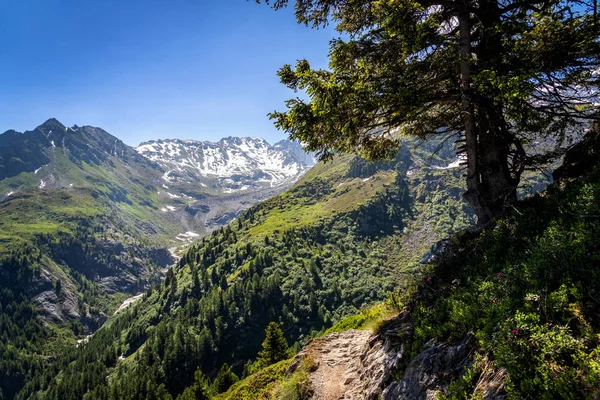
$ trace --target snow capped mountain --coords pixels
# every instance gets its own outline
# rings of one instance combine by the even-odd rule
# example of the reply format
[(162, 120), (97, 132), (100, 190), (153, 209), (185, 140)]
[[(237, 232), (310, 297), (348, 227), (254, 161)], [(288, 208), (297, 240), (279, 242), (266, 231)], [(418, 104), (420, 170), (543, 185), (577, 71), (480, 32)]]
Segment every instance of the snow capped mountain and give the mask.
[(171, 139), (145, 142), (139, 145), (136, 150), (145, 157), (157, 163), (166, 171), (163, 176), (166, 185), (197, 184), (216, 191), (227, 193), (258, 190), (290, 185), (306, 172), (315, 162), (311, 155), (303, 152), (300, 145), (295, 146), (291, 141), (282, 141), (273, 147), (262, 138), (238, 137), (227, 137), (217, 142)]
[(314, 153), (310, 153), (305, 151), (300, 143), (296, 141), (283, 140), (276, 143), (273, 147), (278, 150), (284, 151), (286, 150), (292, 153), (298, 160), (303, 162), (308, 165), (312, 165), (316, 164), (318, 160), (316, 158)]

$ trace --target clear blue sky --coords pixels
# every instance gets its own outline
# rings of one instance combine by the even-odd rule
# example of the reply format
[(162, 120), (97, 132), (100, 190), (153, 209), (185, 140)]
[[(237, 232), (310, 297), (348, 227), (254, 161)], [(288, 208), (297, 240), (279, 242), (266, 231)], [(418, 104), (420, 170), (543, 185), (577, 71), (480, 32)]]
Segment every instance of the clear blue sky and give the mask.
[(260, 136), (272, 143), (286, 136), (276, 130), (266, 116), (268, 112), (284, 108), (283, 101), (295, 94), (279, 83), (276, 71), (285, 63), (294, 63), (299, 58), (307, 58), (314, 67), (326, 67), (329, 40), (337, 34), (331, 29), (315, 30), (296, 24), (291, 8), (276, 12), (251, 0), (3, 0), (0, 4), (0, 132), (10, 129), (21, 131), (32, 129), (50, 117), (55, 117), (69, 127), (74, 124), (100, 126), (132, 146), (144, 140), (163, 138), (215, 140), (225, 136)]

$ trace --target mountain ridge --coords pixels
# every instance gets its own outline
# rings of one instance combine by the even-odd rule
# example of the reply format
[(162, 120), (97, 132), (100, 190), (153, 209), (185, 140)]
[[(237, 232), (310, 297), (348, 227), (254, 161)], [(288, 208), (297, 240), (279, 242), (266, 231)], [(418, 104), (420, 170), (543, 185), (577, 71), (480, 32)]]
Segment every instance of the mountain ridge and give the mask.
[[(13, 130), (0, 134), (0, 199), (6, 199), (21, 191), (41, 189), (61, 189), (72, 190), (80, 187), (105, 188), (104, 192), (114, 201), (131, 205), (138, 204), (149, 206), (148, 212), (173, 214), (168, 219), (181, 220), (182, 233), (190, 231), (201, 235), (223, 225), (249, 206), (280, 192), (293, 183), (312, 166), (296, 159), (302, 150), (276, 149), (261, 138), (224, 138), (217, 142), (205, 142), (175, 139), (144, 142), (141, 146), (161, 146), (188, 145), (204, 147), (212, 151), (212, 159), (205, 160), (203, 153), (199, 158), (207, 172), (199, 170), (189, 163), (183, 167), (169, 155), (136, 150), (103, 129), (87, 125), (66, 127), (53, 117), (32, 130), (21, 133)], [(279, 142), (279, 147), (294, 147), (289, 143), (283, 144)], [(234, 160), (238, 162), (237, 168), (230, 167)], [(197, 154), (190, 152), (198, 161)], [(245, 153), (241, 150), (253, 150)]]
[[(329, 164), (319, 163), (288, 190), (245, 211), (232, 223), (215, 231), (190, 247), (160, 285), (154, 285), (139, 301), (114, 317), (77, 352), (73, 352), (46, 374), (50, 382), (39, 376), (21, 393), (24, 399), (32, 391), (47, 391), (49, 398), (78, 398), (86, 393), (93, 398), (112, 390), (117, 397), (142, 398), (151, 393), (171, 393), (174, 398), (189, 386), (198, 367), (212, 379), (226, 362), (239, 374), (244, 363), (250, 371), (265, 326), (272, 320), (280, 323), (288, 340), (299, 345), (344, 316), (355, 313), (366, 304), (383, 300), (395, 285), (395, 278), (411, 273), (412, 263), (438, 238), (469, 224), (473, 220), (460, 198), (461, 185), (459, 169), (436, 169), (431, 164), (448, 165), (454, 158), (442, 158), (405, 145), (394, 160), (377, 163), (342, 155)], [(108, 361), (99, 366), (98, 376), (111, 376), (110, 382), (84, 388), (77, 382), (97, 380), (89, 370), (84, 378), (69, 365), (79, 365), (89, 357)], [(111, 348), (121, 348), (121, 358)], [(447, 188), (446, 192), (432, 190), (440, 187)], [(60, 373), (61, 381), (50, 378)]]
[(259, 190), (266, 187), (275, 187), (293, 183), (315, 163), (307, 163), (311, 159), (300, 157), (298, 152), (290, 150), (291, 146), (278, 141), (278, 146), (272, 146), (265, 139), (258, 137), (225, 137), (216, 142), (208, 141), (172, 139), (162, 139), (144, 142), (135, 148), (140, 154), (157, 163), (166, 170), (162, 180), (171, 183), (182, 183), (199, 182), (204, 186), (230, 193), (238, 191)]
[(285, 185), (254, 192), (221, 193), (217, 190), (207, 191), (199, 183), (184, 185), (165, 184), (161, 167), (103, 129), (86, 125), (67, 128), (56, 119), (50, 119), (32, 130), (21, 133), (11, 129), (0, 135), (0, 280), (2, 284), (0, 295), (2, 327), (12, 333), (0, 347), (0, 388), (10, 399), (23, 383), (24, 372), (48, 362), (43, 356), (55, 357), (78, 338), (93, 333), (126, 298), (144, 291), (154, 282), (158, 282), (175, 259), (169, 251), (195, 241), (234, 218), (251, 205), (284, 189)]

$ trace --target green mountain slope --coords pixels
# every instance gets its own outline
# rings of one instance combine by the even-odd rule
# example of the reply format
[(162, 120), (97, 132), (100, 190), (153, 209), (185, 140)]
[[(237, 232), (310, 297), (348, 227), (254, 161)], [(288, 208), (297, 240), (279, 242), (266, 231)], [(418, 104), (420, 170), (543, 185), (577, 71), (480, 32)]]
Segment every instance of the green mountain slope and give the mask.
[(96, 330), (125, 298), (145, 289), (150, 283), (159, 279), (162, 270), (175, 261), (166, 248), (169, 238), (180, 232), (179, 221), (161, 210), (161, 201), (153, 184), (161, 175), (154, 165), (117, 139), (96, 127), (66, 128), (55, 120), (50, 120), (32, 131), (22, 134), (10, 131), (0, 136), (0, 191), (3, 195), (0, 204), (0, 299), (1, 309), (0, 380), (5, 396), (9, 398), (27, 379), (28, 374), (59, 355), (65, 346), (74, 345), (76, 338)]
[(151, 283), (159, 281), (175, 259), (168, 250), (187, 245), (216, 226), (221, 226), (243, 208), (258, 201), (252, 193), (218, 193), (188, 179), (183, 186), (164, 179), (165, 170), (102, 129), (89, 126), (67, 128), (54, 118), (23, 134), (11, 130), (0, 135), (0, 297), (0, 332), (3, 342), (0, 346), (0, 387), (9, 399), (35, 371), (42, 367), (102, 325), (124, 300), (147, 289)]
[(49, 398), (136, 398), (176, 396), (192, 383), (197, 367), (212, 378), (224, 363), (232, 364), (236, 372), (241, 373), (245, 362), (255, 357), (260, 347), (265, 326), (272, 320), (281, 324), (289, 342), (302, 342), (339, 319), (387, 296), (434, 241), (472, 223), (472, 219), (460, 197), (462, 190), (459, 170), (445, 167), (454, 161), (449, 150), (436, 155), (406, 145), (394, 161), (373, 164), (357, 158), (341, 157), (329, 164), (319, 164), (288, 191), (249, 209), (236, 221), (194, 245), (168, 274), (163, 283), (147, 292), (142, 301), (108, 321), (83, 348), (71, 351), (51, 367), (32, 379), (20, 395), (23, 399), (40, 390)]
[(508, 378), (503, 380), (508, 398), (565, 399), (596, 399), (600, 394), (600, 317), (598, 310), (600, 267), (600, 192), (599, 135), (591, 131), (587, 138), (567, 153), (564, 165), (553, 174), (559, 180), (543, 194), (519, 203), (512, 214), (479, 236), (465, 235), (456, 236), (449, 245), (446, 256), (424, 271), (413, 292), (406, 296), (404, 316), (412, 325), (403, 335), (408, 357), (399, 365), (400, 377), (409, 360), (423, 350), (423, 344), (430, 340), (455, 344), (471, 334), (474, 339), (472, 347), (475, 354), (450, 386), (450, 398), (477, 398), (482, 392), (477, 380), (505, 367)]
[[(369, 319), (379, 319), (374, 336), (370, 339), (356, 378), (345, 390), (354, 390), (354, 394), (387, 399), (435, 396), (441, 399), (507, 398), (512, 399), (596, 399), (600, 394), (600, 315), (598, 311), (600, 263), (600, 167), (598, 156), (600, 141), (598, 136), (590, 136), (568, 152), (564, 164), (554, 174), (558, 181), (541, 194), (518, 203), (513, 213), (482, 233), (466, 232), (453, 236), (435, 262), (426, 266), (414, 276), (412, 284), (396, 298), (399, 314), (394, 318), (377, 318), (378, 307), (344, 319), (331, 330), (337, 332), (360, 327)], [(216, 398), (235, 400), (262, 398), (301, 398), (300, 392), (312, 384), (303, 368), (287, 377), (285, 371), (291, 359), (261, 370), (237, 383), (227, 392)], [(323, 356), (335, 349), (322, 348)], [(335, 381), (343, 377), (329, 377)]]

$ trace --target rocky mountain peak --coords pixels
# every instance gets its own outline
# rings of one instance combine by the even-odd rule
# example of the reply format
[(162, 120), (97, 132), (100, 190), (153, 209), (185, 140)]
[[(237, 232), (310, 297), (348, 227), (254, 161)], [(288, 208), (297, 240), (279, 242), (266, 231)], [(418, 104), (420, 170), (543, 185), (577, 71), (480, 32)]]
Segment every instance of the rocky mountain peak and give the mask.
[(67, 131), (67, 128), (60, 122), (54, 118), (50, 118), (36, 128), (36, 130), (41, 131), (47, 138), (53, 133), (63, 133)]
[(272, 147), (284, 151), (288, 151), (292, 153), (297, 159), (303, 162), (308, 165), (312, 165), (316, 164), (318, 160), (315, 156), (315, 153), (307, 152), (303, 147), (298, 141), (282, 140), (278, 142)]
[(167, 183), (196, 183), (229, 193), (240, 191), (250, 191), (292, 184), (314, 164), (298, 151), (294, 152), (282, 145), (278, 147), (272, 146), (263, 138), (255, 137), (226, 137), (216, 142), (172, 139), (152, 141), (141, 143), (136, 150), (145, 157), (159, 164), (166, 172), (163, 178)]

